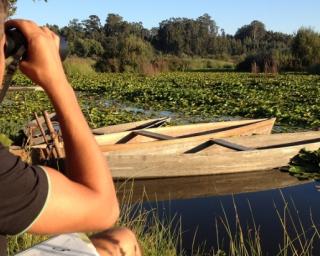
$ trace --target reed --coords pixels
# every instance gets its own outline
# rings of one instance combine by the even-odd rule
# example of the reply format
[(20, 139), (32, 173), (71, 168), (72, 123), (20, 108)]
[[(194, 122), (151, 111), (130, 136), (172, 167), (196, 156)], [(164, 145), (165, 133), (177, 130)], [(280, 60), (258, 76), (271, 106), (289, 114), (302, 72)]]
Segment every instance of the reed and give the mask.
[[(149, 199), (145, 192), (144, 192), (139, 201), (133, 202), (132, 198), (133, 194), (133, 183), (127, 182), (122, 189), (121, 206), (121, 215), (118, 225), (127, 227), (134, 231), (137, 236), (145, 256), (188, 256), (181, 246), (183, 237), (183, 231), (181, 228), (181, 220), (176, 216), (171, 217), (163, 216), (159, 216), (158, 206), (148, 210), (144, 207), (144, 203)], [(191, 256), (258, 256), (271, 255), (264, 250), (260, 226), (255, 222), (254, 211), (249, 201), (247, 202), (250, 211), (249, 222), (244, 225), (239, 215), (238, 206), (233, 198), (233, 213), (227, 213), (223, 205), (221, 205), (222, 212), (222, 216), (215, 219), (216, 247), (212, 247), (210, 251), (207, 250), (205, 242), (199, 246), (193, 243)], [(281, 206), (274, 204), (274, 208), (279, 221), (282, 234), (282, 239), (279, 243), (277, 252), (274, 256), (309, 256), (316, 255), (314, 250), (314, 245), (320, 241), (320, 230), (310, 210), (310, 225), (304, 224), (292, 199), (288, 200), (280, 190), (283, 203)], [(46, 236), (36, 236), (24, 234), (19, 236), (11, 237), (8, 244), (8, 254), (12, 255), (17, 252), (32, 246), (46, 239)], [(194, 237), (194, 242), (197, 235), (195, 232)]]
[[(259, 256), (270, 255), (267, 251), (263, 250), (263, 242), (261, 238), (261, 232), (260, 228), (256, 223), (254, 217), (254, 212), (248, 200), (248, 205), (251, 215), (251, 224), (244, 227), (241, 223), (238, 212), (237, 205), (233, 199), (234, 216), (233, 218), (227, 214), (222, 204), (221, 206), (223, 213), (221, 217), (216, 219), (215, 224), (215, 229), (218, 247), (215, 250), (213, 247), (211, 255), (218, 256), (224, 255), (227, 256)], [(280, 222), (282, 234), (282, 241), (279, 241), (279, 247), (276, 256), (309, 256), (316, 255), (314, 245), (320, 241), (320, 235), (319, 228), (314, 221), (311, 211), (310, 214), (310, 219), (311, 225), (304, 224), (299, 214), (299, 212), (292, 199), (288, 200), (280, 190), (281, 198), (282, 196), (283, 205), (279, 206), (274, 203), (274, 207), (277, 217)], [(221, 237), (218, 231), (222, 229), (224, 231), (225, 237)], [(229, 241), (225, 246), (223, 243), (224, 241)]]
[[(145, 256), (182, 256), (184, 251), (180, 248), (181, 253), (177, 253), (177, 248), (178, 244), (182, 244), (181, 242), (182, 236), (180, 220), (163, 216), (160, 217), (156, 208), (149, 210), (144, 209), (143, 204), (146, 194), (142, 195), (141, 200), (137, 202), (133, 202), (132, 197), (133, 190), (130, 184), (120, 200), (121, 210), (121, 215), (117, 225), (129, 228), (135, 232), (137, 236)], [(9, 237), (8, 244), (8, 255), (13, 255), (18, 252), (31, 247), (49, 238), (46, 236), (37, 236), (29, 234), (23, 234), (21, 235)]]

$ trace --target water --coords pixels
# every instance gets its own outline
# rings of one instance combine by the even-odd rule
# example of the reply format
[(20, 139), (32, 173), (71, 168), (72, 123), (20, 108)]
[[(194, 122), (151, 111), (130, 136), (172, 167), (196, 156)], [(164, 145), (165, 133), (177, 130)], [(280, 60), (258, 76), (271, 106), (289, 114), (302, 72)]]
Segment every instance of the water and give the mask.
[[(148, 195), (149, 202), (144, 203), (145, 209), (157, 208), (160, 216), (171, 217), (178, 221), (181, 216), (183, 236), (182, 248), (191, 256), (192, 244), (196, 248), (206, 242), (205, 251), (209, 252), (213, 248), (218, 249), (218, 242), (221, 247), (227, 244), (226, 235), (220, 221), (225, 212), (231, 228), (235, 231), (235, 217), (237, 212), (245, 234), (247, 226), (253, 227), (253, 220), (259, 228), (264, 255), (276, 255), (283, 236), (283, 231), (277, 209), (282, 217), (284, 210), (287, 206), (294, 222), (290, 225), (291, 234), (296, 234), (292, 228), (294, 223), (299, 226), (299, 219), (302, 223), (305, 231), (311, 227), (311, 213), (316, 224), (320, 224), (320, 195), (317, 189), (317, 182), (301, 182), (285, 173), (274, 170), (247, 174), (243, 174), (166, 179), (162, 180), (147, 180), (134, 182), (134, 200), (140, 198), (143, 191)], [(218, 220), (219, 242), (217, 240), (215, 221)], [(319, 243), (314, 243), (314, 250), (320, 250)]]

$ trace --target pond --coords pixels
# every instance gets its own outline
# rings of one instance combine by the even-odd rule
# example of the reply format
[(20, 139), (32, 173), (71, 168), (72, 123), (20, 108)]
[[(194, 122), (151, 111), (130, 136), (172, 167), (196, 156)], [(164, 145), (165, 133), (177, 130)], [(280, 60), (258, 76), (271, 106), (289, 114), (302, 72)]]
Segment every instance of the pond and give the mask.
[[(300, 181), (289, 175), (278, 170), (267, 171), (242, 174), (218, 175), (186, 178), (176, 178), (153, 180), (139, 180), (127, 183), (133, 190), (133, 200), (140, 200), (142, 193), (147, 200), (142, 207), (149, 209), (157, 208), (160, 218), (173, 219), (177, 222), (181, 221), (182, 241), (181, 247), (188, 255), (192, 255), (192, 248), (202, 247), (202, 254), (210, 252), (213, 247), (216, 252), (219, 247), (228, 252), (228, 236), (224, 227), (223, 222), (228, 225), (235, 239), (235, 233), (240, 231), (236, 224), (238, 217), (245, 239), (249, 238), (248, 234), (254, 235), (254, 225), (256, 225), (257, 233), (261, 242), (263, 255), (277, 255), (279, 247), (283, 248), (284, 226), (288, 234), (287, 238), (294, 242), (295, 248), (301, 248), (300, 244), (311, 240), (313, 234), (312, 225), (320, 224), (320, 195), (317, 189), (317, 182)], [(313, 245), (315, 251), (320, 249), (319, 238), (318, 236)], [(124, 191), (126, 186), (122, 182), (118, 183), (119, 192)], [(282, 225), (281, 220), (287, 223)], [(299, 239), (295, 238), (299, 235)]]

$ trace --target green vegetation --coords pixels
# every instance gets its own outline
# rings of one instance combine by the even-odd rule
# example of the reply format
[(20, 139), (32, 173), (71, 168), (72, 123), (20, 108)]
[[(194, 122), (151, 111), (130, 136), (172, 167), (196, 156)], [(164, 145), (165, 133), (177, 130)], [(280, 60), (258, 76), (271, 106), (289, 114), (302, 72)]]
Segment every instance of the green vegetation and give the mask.
[(283, 171), (287, 171), (292, 175), (302, 180), (309, 179), (314, 179), (319, 180), (320, 178), (320, 149), (313, 151), (305, 150), (307, 149), (302, 149), (296, 156), (291, 159), (288, 167), (283, 168)]
[[(165, 73), (155, 76), (145, 76), (129, 73), (123, 74), (99, 73), (88, 71), (85, 76), (76, 71), (69, 73), (69, 79), (73, 86), (78, 92), (78, 96), (84, 113), (91, 127), (96, 127), (137, 120), (150, 117), (149, 110), (154, 111), (155, 115), (161, 111), (168, 111), (183, 119), (202, 121), (207, 121), (223, 117), (256, 118), (277, 117), (277, 124), (285, 126), (298, 126), (304, 129), (311, 129), (320, 126), (320, 77), (316, 75), (308, 75), (296, 73), (276, 75), (260, 75), (244, 73), (226, 72), (185, 72)], [(0, 132), (7, 135), (14, 140), (20, 135), (19, 130), (33, 118), (33, 112), (53, 111), (50, 103), (44, 92), (9, 92), (7, 98), (0, 107)], [(14, 85), (25, 86), (33, 84), (18, 73), (14, 80)], [(141, 108), (142, 110), (132, 111), (125, 106)], [(90, 67), (86, 63), (84, 67)]]
[(67, 75), (70, 76), (73, 74), (90, 75), (94, 73), (95, 73), (95, 71), (93, 67), (95, 65), (95, 61), (89, 58), (83, 59), (85, 58), (75, 57), (68, 57), (64, 62), (64, 68)]
[(249, 118), (277, 117), (279, 123), (290, 125), (300, 125), (308, 128), (317, 127), (320, 123), (319, 116), (320, 76), (297, 74), (286, 74), (275, 76), (258, 75), (243, 73), (193, 73), (169, 73), (151, 77), (142, 76), (131, 74), (98, 74), (90, 77), (76, 76), (72, 77), (71, 82), (76, 89), (91, 92), (99, 92), (102, 98), (113, 100), (129, 105), (133, 105), (147, 110), (152, 109), (158, 111), (166, 110), (186, 116), (199, 116), (205, 119), (224, 116), (237, 116)]
[[(174, 220), (168, 219), (162, 222), (157, 214), (157, 209), (145, 210), (142, 205), (143, 201), (133, 203), (131, 196), (132, 194), (132, 189), (129, 184), (128, 189), (123, 198), (118, 198), (121, 202), (121, 215), (117, 226), (124, 226), (134, 231), (138, 238), (138, 239), (145, 256), (178, 256), (176, 249), (182, 235), (180, 228), (180, 224), (175, 225), (173, 224)], [(13, 255), (18, 252), (26, 249), (49, 238), (46, 236), (39, 236), (27, 234), (9, 237), (8, 248), (8, 255)], [(129, 180), (127, 184), (132, 183)], [(142, 199), (145, 196), (141, 195)], [(178, 255), (182, 256), (182, 253)]]

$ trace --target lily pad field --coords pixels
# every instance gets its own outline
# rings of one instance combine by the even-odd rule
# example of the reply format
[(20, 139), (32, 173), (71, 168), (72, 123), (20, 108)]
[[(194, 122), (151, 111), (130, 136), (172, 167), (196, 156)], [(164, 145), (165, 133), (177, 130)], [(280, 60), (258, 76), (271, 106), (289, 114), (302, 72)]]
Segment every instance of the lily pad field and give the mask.
[[(134, 74), (121, 74), (95, 73), (83, 75), (76, 73), (69, 75), (69, 80), (76, 91), (84, 113), (91, 127), (96, 127), (142, 119), (167, 113), (184, 120), (199, 121), (210, 121), (225, 117), (234, 118), (257, 118), (276, 117), (278, 125), (285, 127), (298, 127), (304, 129), (314, 129), (320, 126), (320, 76), (300, 73), (290, 73), (274, 75), (227, 72), (178, 72), (176, 73), (166, 73), (155, 76), (145, 76)], [(19, 131), (27, 121), (32, 120), (34, 111), (40, 113), (44, 110), (53, 111), (48, 99), (43, 91), (21, 92), (13, 91), (8, 93), (7, 97), (0, 109), (0, 132), (14, 139), (19, 135)], [(33, 86), (32, 82), (20, 74), (16, 74), (12, 86)]]

